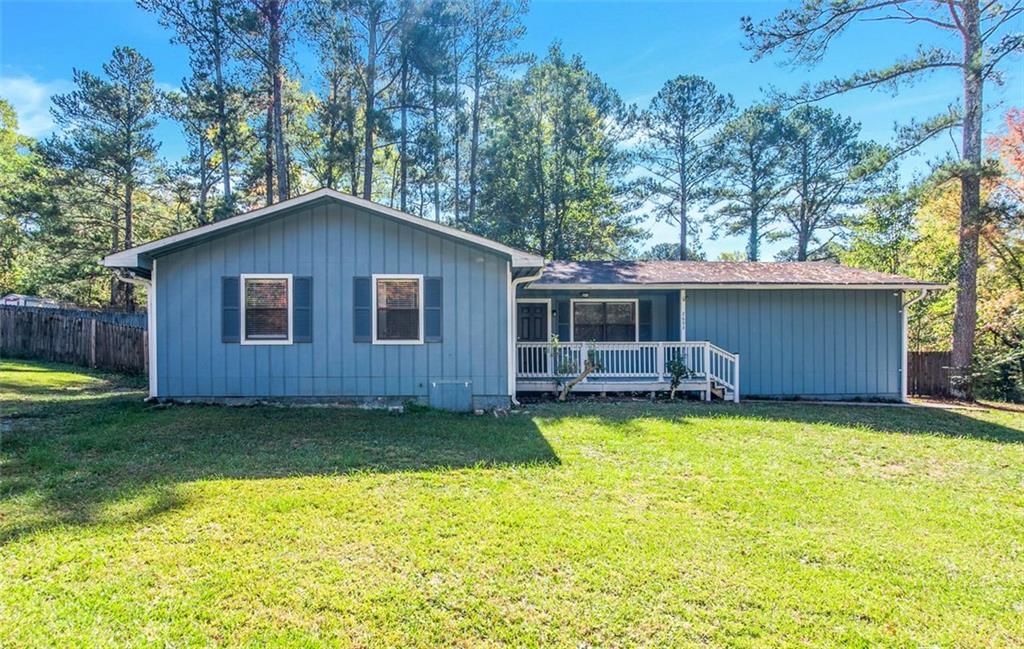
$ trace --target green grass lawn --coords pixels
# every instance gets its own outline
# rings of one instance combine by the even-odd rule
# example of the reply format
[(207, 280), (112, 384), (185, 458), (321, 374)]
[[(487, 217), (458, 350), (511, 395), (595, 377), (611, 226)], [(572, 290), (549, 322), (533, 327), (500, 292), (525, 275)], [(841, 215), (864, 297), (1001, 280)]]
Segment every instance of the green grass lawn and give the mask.
[(545, 404), (505, 417), (309, 408), (152, 407), (142, 403), (138, 384), (62, 366), (5, 361), (0, 375), (0, 647), (114, 645), (473, 646), (790, 645), (1012, 646), (1024, 644), (1024, 414), (1011, 412), (773, 404), (711, 405), (700, 403)]

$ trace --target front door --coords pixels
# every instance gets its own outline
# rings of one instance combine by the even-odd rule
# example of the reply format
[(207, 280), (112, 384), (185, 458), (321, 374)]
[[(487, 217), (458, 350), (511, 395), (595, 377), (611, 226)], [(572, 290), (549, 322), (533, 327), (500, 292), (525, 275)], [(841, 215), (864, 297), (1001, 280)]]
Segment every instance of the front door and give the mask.
[(548, 311), (546, 303), (518, 303), (517, 330), (517, 341), (522, 342), (547, 342), (549, 338)]
[[(548, 303), (523, 302), (517, 304), (517, 342), (524, 342), (545, 343), (549, 341)], [(546, 345), (542, 346), (532, 346), (522, 347), (517, 350), (517, 366), (519, 375), (548, 376), (549, 351)]]

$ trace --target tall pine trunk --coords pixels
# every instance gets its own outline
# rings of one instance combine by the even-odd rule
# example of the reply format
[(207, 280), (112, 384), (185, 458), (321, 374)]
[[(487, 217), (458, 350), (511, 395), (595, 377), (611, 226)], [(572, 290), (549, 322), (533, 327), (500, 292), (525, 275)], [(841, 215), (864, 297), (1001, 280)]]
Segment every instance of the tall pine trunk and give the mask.
[(288, 199), (290, 195), (287, 158), (284, 141), (283, 122), (283, 67), (281, 63), (282, 36), (281, 27), (282, 11), (280, 0), (269, 0), (268, 10), (269, 36), (269, 56), (270, 72), (272, 79), (272, 95), (273, 139), (277, 184), (278, 201), (283, 201)]
[(273, 102), (268, 103), (265, 130), (265, 153), (264, 180), (266, 188), (265, 204), (268, 206), (274, 204), (274, 164), (273, 159), (274, 135)]
[(326, 162), (323, 180), (324, 186), (331, 189), (336, 189), (337, 166), (336, 162), (337, 158), (339, 129), (339, 93), (339, 73), (336, 67), (330, 71), (330, 87), (328, 99), (328, 109), (329, 115)]
[(218, 130), (216, 139), (221, 157), (221, 178), (223, 198), (226, 208), (225, 215), (230, 214), (232, 200), (231, 177), (231, 152), (227, 136), (229, 128), (226, 107), (226, 88), (223, 71), (223, 50), (221, 18), (219, 1), (215, 1), (210, 4), (213, 27), (213, 48), (215, 83), (217, 120)]
[[(121, 251), (119, 244), (121, 231), (120, 222), (121, 220), (119, 211), (116, 207), (111, 210), (111, 245), (110, 250), (111, 254)], [(118, 296), (119, 280), (117, 275), (117, 271), (111, 271), (110, 280), (110, 295), (109, 304), (113, 307), (117, 306), (119, 302)], [(117, 188), (111, 188), (113, 193)]]
[(364, 115), (363, 159), (363, 199), (372, 200), (372, 194), (374, 139), (374, 132), (376, 119), (374, 114), (375, 108), (376, 89), (377, 25), (377, 16), (370, 16), (368, 20), (366, 82), (366, 91)]
[(441, 143), (441, 134), (438, 81), (436, 73), (432, 77), (431, 93), (432, 97), (432, 121), (433, 139), (432, 144), (433, 151), (432, 162), (433, 198), (434, 218), (435, 222), (440, 222), (441, 206), (440, 202), (441, 168), (440, 155)]
[(748, 261), (759, 261), (759, 241), (760, 237), (759, 226), (759, 220), (761, 207), (759, 203), (759, 185), (756, 177), (757, 173), (758, 158), (756, 150), (751, 146), (747, 151), (750, 162), (751, 175), (750, 198), (750, 220), (749, 225), (750, 231), (750, 235), (748, 243)]
[[(680, 187), (680, 206), (679, 219), (680, 225), (679, 240), (680, 242), (679, 259), (684, 261), (688, 259), (688, 191), (687, 187), (688, 157), (687, 141), (685, 137), (678, 137), (681, 143), (680, 156), (680, 171), (679, 175)], [(684, 117), (682, 126), (680, 135), (686, 131), (686, 121)]]
[(453, 96), (454, 100), (453, 121), (453, 192), (453, 226), (458, 227), (460, 222), (461, 194), (461, 171), (460, 167), (461, 161), (460, 149), (461, 141), (459, 134), (461, 119), (459, 84), (460, 77), (457, 38), (453, 47), (455, 66), (453, 72)]
[(479, 144), (480, 122), (480, 110), (481, 106), (480, 95), (482, 83), (479, 56), (474, 62), (473, 91), (473, 102), (471, 112), (471, 130), (469, 170), (469, 187), (468, 218), (472, 222), (475, 216), (477, 189), (477, 163)]
[(198, 207), (198, 219), (201, 225), (208, 224), (207, 209), (208, 195), (212, 173), (208, 174), (205, 161), (207, 160), (206, 139), (204, 133), (200, 131), (197, 135), (198, 143), (198, 153), (199, 163), (198, 176), (200, 180), (199, 186)]
[(408, 205), (407, 195), (408, 191), (408, 53), (403, 51), (400, 75), (400, 132), (400, 149), (399, 153), (400, 159), (399, 164), (400, 186), (399, 190), (400, 210), (406, 213)]
[(954, 397), (972, 400), (973, 392), (969, 376), (972, 364), (977, 313), (977, 276), (980, 218), (980, 186), (983, 73), (982, 66), (983, 60), (979, 0), (968, 0), (963, 5), (964, 55), (963, 81), (964, 91), (964, 107), (962, 137), (963, 167), (961, 182), (960, 231), (958, 256), (957, 291), (954, 315), (951, 363), (957, 379), (951, 387)]
[(801, 165), (801, 173), (800, 180), (801, 186), (799, 211), (797, 239), (798, 240), (797, 261), (806, 261), (808, 251), (810, 235), (809, 219), (807, 211), (809, 173), (807, 144), (805, 140), (801, 147), (800, 159)]
[[(133, 182), (130, 176), (125, 182), (124, 191), (124, 249), (130, 249), (133, 245), (133, 211), (134, 207), (133, 202)], [(135, 310), (134, 295), (134, 285), (127, 282), (122, 282), (123, 300), (123, 307), (128, 311), (132, 312)]]
[(680, 227), (679, 237), (680, 247), (678, 258), (683, 261), (688, 259), (687, 245), (688, 227), (688, 198), (686, 188), (685, 162), (680, 171), (680, 211), (679, 215)]
[(355, 104), (355, 99), (352, 88), (350, 87), (347, 94), (347, 121), (346, 126), (348, 141), (350, 148), (350, 158), (349, 162), (350, 168), (350, 194), (354, 196), (358, 196), (360, 183), (359, 170), (359, 148), (356, 144), (356, 120), (357, 110)]

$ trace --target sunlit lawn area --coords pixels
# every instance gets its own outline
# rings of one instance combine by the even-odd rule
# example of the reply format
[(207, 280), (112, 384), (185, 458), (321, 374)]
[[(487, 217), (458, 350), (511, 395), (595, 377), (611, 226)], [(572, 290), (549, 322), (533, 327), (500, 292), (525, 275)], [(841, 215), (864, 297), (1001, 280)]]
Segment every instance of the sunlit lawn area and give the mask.
[(548, 404), (504, 417), (313, 408), (152, 407), (142, 403), (138, 385), (64, 366), (5, 361), (0, 369), (0, 407), (4, 416), (0, 464), (0, 646), (163, 645), (423, 646), (434, 645), (887, 645), (1004, 646), (1024, 644), (1024, 415), (1011, 412), (773, 404), (709, 405), (701, 403)]

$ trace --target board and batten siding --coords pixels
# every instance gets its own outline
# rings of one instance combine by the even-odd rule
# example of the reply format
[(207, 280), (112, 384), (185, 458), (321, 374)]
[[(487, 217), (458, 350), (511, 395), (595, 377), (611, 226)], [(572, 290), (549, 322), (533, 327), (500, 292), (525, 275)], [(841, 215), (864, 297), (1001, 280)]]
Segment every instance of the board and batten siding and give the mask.
[[(427, 398), (432, 380), (471, 381), (475, 406), (508, 405), (507, 361), (507, 260), (498, 254), (398, 223), (354, 206), (331, 203), (316, 206), (157, 258), (157, 367), (160, 398), (270, 397)], [(221, 278), (245, 273), (283, 273), (313, 277), (313, 342), (284, 345), (243, 345), (221, 341)], [(414, 345), (377, 345), (353, 341), (353, 277), (389, 273), (418, 274), (443, 278), (443, 341)]]
[(901, 295), (893, 290), (816, 290), (731, 290), (689, 289), (686, 295), (686, 332), (688, 340), (707, 340), (730, 352), (739, 353), (741, 362), (741, 392), (743, 396), (791, 397), (834, 399), (862, 398), (900, 400), (902, 360)]

